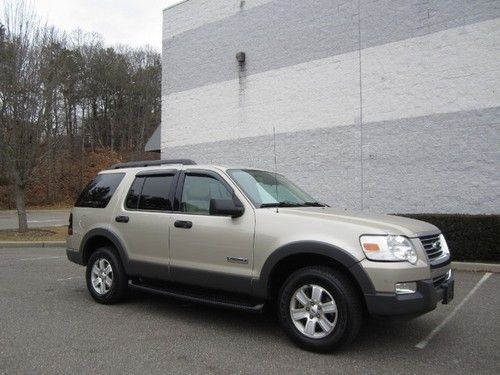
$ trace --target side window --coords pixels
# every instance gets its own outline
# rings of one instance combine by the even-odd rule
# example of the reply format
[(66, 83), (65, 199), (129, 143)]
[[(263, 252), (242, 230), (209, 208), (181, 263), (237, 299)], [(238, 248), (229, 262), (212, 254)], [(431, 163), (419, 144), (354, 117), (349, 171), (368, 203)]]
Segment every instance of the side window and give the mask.
[(221, 182), (214, 178), (209, 176), (190, 175), (186, 175), (184, 182), (181, 201), (181, 211), (183, 212), (201, 214), (209, 214), (210, 200), (213, 199), (232, 199), (232, 194)]
[(172, 210), (172, 205), (170, 199), (170, 192), (172, 183), (174, 176), (172, 175), (168, 175), (166, 176), (146, 176), (144, 182), (139, 200), (138, 209), (143, 210)]
[(105, 208), (111, 199), (115, 191), (125, 175), (124, 173), (107, 173), (98, 175), (85, 187), (74, 206), (78, 207)]
[(144, 177), (136, 177), (134, 181), (131, 186), (126, 198), (125, 204), (126, 208), (134, 209), (138, 209), (139, 199), (144, 181)]

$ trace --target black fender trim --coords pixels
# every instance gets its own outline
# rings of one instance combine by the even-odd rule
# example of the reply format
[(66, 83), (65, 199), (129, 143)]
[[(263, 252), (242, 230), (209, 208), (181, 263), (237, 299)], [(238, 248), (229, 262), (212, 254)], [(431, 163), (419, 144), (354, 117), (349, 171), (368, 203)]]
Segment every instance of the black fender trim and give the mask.
[(83, 256), (83, 254), (78, 250), (77, 250), (70, 248), (66, 248), (66, 253), (68, 260), (69, 260), (74, 263), (81, 265), (84, 265)]
[(114, 233), (108, 229), (100, 228), (95, 228), (86, 233), (81, 242), (79, 251), (82, 255), (83, 260), (87, 259), (87, 255), (85, 252), (88, 241), (97, 236), (104, 237), (113, 243), (114, 246), (118, 252), (122, 262), (124, 268), (126, 273), (130, 275), (130, 261), (125, 247), (119, 237)]
[(270, 277), (275, 266), (282, 260), (291, 255), (304, 254), (319, 255), (327, 257), (341, 264), (348, 269), (353, 278), (356, 280), (363, 294), (368, 294), (375, 293), (374, 287), (371, 281), (357, 259), (356, 259), (343, 249), (327, 243), (316, 241), (298, 241), (280, 247), (271, 254), (263, 265), (259, 279), (254, 279), (252, 285), (252, 294), (257, 297), (267, 299), (271, 297), (269, 294)]

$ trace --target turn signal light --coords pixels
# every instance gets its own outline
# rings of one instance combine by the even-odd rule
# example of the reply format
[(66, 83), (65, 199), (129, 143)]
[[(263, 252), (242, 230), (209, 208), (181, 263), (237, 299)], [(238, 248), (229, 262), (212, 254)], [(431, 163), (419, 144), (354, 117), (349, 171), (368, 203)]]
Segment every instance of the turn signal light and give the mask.
[(380, 251), (380, 248), (378, 244), (376, 243), (363, 243), (363, 247), (365, 251)]

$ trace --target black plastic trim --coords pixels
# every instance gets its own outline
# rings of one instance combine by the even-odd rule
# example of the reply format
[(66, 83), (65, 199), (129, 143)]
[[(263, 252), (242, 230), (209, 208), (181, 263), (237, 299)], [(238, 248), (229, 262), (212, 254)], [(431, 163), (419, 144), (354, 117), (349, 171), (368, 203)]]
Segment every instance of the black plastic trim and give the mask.
[(251, 277), (246, 277), (238, 275), (202, 270), (188, 268), (175, 266), (170, 266), (170, 280), (181, 284), (197, 286), (202, 286), (206, 288), (251, 295)]
[(359, 263), (359, 261), (353, 257), (344, 250), (333, 245), (316, 241), (299, 241), (282, 246), (277, 249), (269, 256), (261, 270), (260, 278), (252, 282), (252, 295), (266, 299), (270, 298), (270, 277), (274, 268), (277, 264), (288, 256), (300, 254), (308, 255), (309, 254), (326, 256), (338, 262), (347, 268), (358, 284), (363, 293), (374, 293), (375, 289), (370, 279)]
[(383, 293), (365, 294), (365, 299), (368, 311), (371, 315), (388, 316), (417, 316), (433, 310), (436, 308), (438, 302), (442, 301), (445, 297), (444, 293), (446, 287), (454, 282), (453, 275), (438, 288), (434, 287), (432, 280), (425, 280), (417, 281), (417, 292), (409, 294), (398, 295), (394, 293)]
[(146, 278), (159, 280), (164, 281), (170, 281), (170, 273), (168, 264), (163, 264), (133, 260), (130, 260), (128, 264), (128, 270), (127, 274), (132, 277), (142, 277)]
[(79, 251), (75, 249), (70, 248), (66, 248), (66, 253), (68, 260), (72, 262), (80, 265), (84, 265), (83, 256), (83, 254)]
[(156, 286), (138, 283), (130, 281), (129, 286), (133, 289), (158, 294), (163, 296), (172, 297), (192, 302), (200, 303), (215, 306), (235, 309), (252, 312), (260, 312), (263, 307), (262, 303), (255, 304), (243, 303), (240, 301), (231, 301), (230, 299), (221, 297), (217, 298), (211, 298), (207, 295), (188, 293), (184, 291), (171, 288), (161, 288)]
[(162, 170), (147, 170), (139, 172), (135, 175), (136, 179), (138, 177), (159, 176), (173, 176), (177, 173), (177, 169), (166, 169)]
[(122, 163), (112, 164), (109, 169), (114, 169), (131, 168), (142, 167), (155, 166), (172, 164), (189, 165), (196, 165), (196, 162), (190, 159), (166, 159), (162, 160), (154, 160), (138, 161)]
[(122, 242), (117, 235), (108, 229), (99, 228), (95, 228), (86, 233), (81, 242), (79, 251), (81, 254), (83, 261), (82, 265), (85, 265), (85, 260), (87, 257), (85, 251), (89, 251), (85, 249), (88, 241), (97, 236), (101, 236), (107, 239), (112, 242), (119, 254), (126, 273), (130, 275), (130, 264), (128, 254), (125, 247)]

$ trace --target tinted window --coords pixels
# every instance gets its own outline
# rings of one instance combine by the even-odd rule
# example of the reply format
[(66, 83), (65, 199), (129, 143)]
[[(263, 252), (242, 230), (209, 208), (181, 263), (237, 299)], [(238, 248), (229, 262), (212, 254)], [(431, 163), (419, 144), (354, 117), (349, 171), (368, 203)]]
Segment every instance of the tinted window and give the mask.
[(140, 195), (138, 208), (145, 210), (171, 210), (172, 208), (170, 196), (171, 185), (174, 177), (173, 175), (169, 175), (165, 176), (146, 176), (142, 188), (142, 190)]
[(212, 199), (232, 199), (232, 195), (230, 192), (221, 182), (214, 178), (207, 176), (186, 175), (184, 183), (181, 204), (181, 211), (185, 212), (207, 214), (209, 213), (210, 201)]
[(109, 174), (101, 174), (96, 176), (86, 187), (82, 192), (75, 205), (77, 207), (83, 207), (104, 208), (106, 207), (124, 176), (124, 173), (113, 173)]
[(131, 186), (126, 199), (125, 205), (127, 208), (136, 209), (138, 208), (139, 199), (144, 181), (144, 177), (137, 177)]

